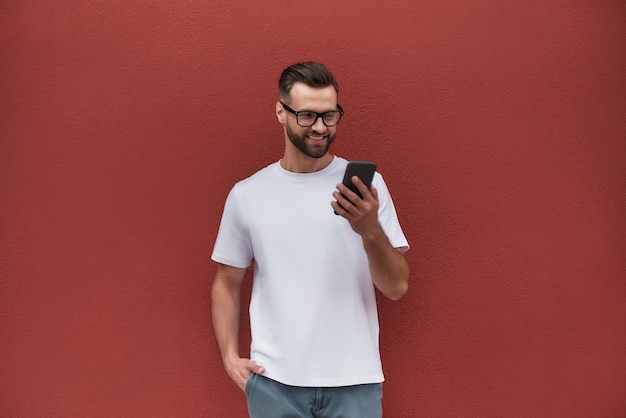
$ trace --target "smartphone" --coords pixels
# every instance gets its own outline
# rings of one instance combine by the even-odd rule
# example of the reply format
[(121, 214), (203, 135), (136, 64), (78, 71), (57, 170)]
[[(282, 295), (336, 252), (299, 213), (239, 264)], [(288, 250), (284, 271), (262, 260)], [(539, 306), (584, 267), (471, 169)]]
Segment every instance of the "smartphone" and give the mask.
[(374, 162), (358, 161), (353, 161), (348, 163), (343, 179), (342, 183), (361, 198), (363, 197), (360, 192), (352, 182), (352, 177), (356, 175), (368, 188), (370, 187), (376, 170), (376, 165)]
[(364, 161), (352, 161), (347, 164), (342, 183), (347, 187), (361, 198), (362, 198), (362, 194), (360, 192), (351, 180), (353, 176), (357, 176), (368, 188), (370, 187), (376, 170), (376, 163)]

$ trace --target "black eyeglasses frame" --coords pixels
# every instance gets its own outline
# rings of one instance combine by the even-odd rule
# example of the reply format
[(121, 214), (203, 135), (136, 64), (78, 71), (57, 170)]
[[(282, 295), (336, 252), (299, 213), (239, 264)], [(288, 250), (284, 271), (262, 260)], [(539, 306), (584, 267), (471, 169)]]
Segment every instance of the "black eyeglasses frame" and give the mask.
[[(341, 106), (337, 103), (337, 110), (333, 110), (321, 113), (308, 110), (295, 111), (283, 102), (280, 102), (284, 109), (291, 113), (295, 115), (297, 124), (302, 127), (310, 127), (314, 125), (321, 116), (323, 124), (327, 127), (333, 127), (338, 125), (341, 119), (344, 114), (344, 111)], [(314, 113), (316, 116), (312, 124), (304, 126), (299, 123), (298, 115), (305, 112), (310, 113)], [(336, 124), (330, 125), (326, 123), (324, 118), (326, 114), (331, 112), (339, 112), (339, 118)]]

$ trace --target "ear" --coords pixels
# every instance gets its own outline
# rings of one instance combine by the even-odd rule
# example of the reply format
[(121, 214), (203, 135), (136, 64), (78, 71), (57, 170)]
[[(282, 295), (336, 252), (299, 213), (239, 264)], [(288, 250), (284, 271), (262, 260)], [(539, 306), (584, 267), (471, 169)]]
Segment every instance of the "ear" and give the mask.
[(278, 120), (281, 124), (285, 124), (286, 122), (286, 113), (280, 102), (276, 102), (275, 107), (276, 115)]

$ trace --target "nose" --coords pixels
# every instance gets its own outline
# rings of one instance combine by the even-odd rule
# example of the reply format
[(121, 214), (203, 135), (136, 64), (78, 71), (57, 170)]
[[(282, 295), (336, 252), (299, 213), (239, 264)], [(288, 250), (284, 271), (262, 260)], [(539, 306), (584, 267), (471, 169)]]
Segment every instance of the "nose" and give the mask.
[(318, 116), (317, 120), (315, 122), (312, 126), (313, 131), (317, 133), (323, 133), (325, 132), (327, 127), (326, 126), (323, 122), (323, 118)]

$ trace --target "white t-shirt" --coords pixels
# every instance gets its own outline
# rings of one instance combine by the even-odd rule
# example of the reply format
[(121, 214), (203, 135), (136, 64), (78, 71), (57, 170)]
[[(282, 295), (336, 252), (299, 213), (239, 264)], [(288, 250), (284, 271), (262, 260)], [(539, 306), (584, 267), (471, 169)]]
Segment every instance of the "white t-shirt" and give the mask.
[[(332, 194), (342, 179), (347, 163), (345, 159), (336, 157), (324, 170), (313, 173), (301, 174), (287, 171), (276, 162), (234, 185), (227, 199), (212, 257), (215, 262), (246, 269), (254, 259), (253, 286), (250, 307), (250, 317), (252, 338), (251, 359), (265, 368), (264, 376), (288, 385), (298, 386), (329, 387), (380, 382), (384, 380), (379, 353), (379, 326), (374, 288), (361, 238), (351, 228), (347, 220), (334, 214), (330, 202), (334, 200)], [(407, 249), (408, 244), (397, 219), (394, 206), (382, 176), (376, 172), (373, 182), (379, 197), (379, 220), (392, 246)]]

